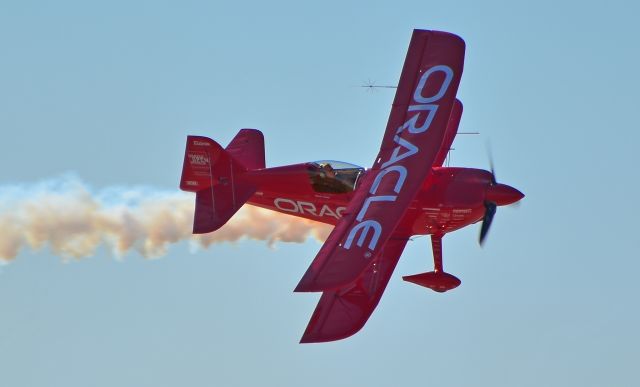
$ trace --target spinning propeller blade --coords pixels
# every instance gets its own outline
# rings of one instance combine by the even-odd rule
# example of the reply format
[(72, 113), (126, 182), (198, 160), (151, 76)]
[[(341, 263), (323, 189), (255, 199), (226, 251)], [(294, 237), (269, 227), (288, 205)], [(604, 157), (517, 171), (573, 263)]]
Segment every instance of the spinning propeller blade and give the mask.
[(480, 245), (483, 245), (484, 241), (489, 230), (495, 214), (496, 213), (497, 205), (496, 203), (485, 201), (484, 206), (485, 204), (485, 213), (482, 224), (480, 233), (479, 240)]
[(482, 246), (487, 235), (498, 206), (502, 206), (516, 203), (525, 196), (522, 193), (513, 187), (503, 184), (497, 182), (491, 149), (489, 143), (487, 143), (487, 151), (490, 167), (491, 176), (490, 177), (490, 182), (487, 186), (484, 200), (485, 212), (480, 232), (479, 242)]
[[(490, 228), (494, 216), (497, 208), (497, 204), (493, 202), (485, 200), (484, 204), (485, 206), (485, 212), (482, 223), (479, 238), (479, 244), (482, 246)], [(492, 155), (491, 146), (488, 141), (486, 144), (487, 155), (490, 167), (491, 177), (491, 185), (494, 186), (497, 184), (493, 159)]]
[(497, 184), (493, 159), (492, 154), (491, 147), (489, 142), (487, 142), (486, 145), (487, 152), (487, 156), (489, 161), (491, 175), (492, 181), (492, 185), (493, 185)]

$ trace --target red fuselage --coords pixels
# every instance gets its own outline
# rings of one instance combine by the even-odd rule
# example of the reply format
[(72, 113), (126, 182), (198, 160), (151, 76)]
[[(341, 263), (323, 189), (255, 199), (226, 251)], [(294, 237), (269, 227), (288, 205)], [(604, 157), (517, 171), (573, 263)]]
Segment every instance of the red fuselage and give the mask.
[[(518, 201), (523, 195), (514, 188), (502, 184), (492, 185), (492, 174), (485, 170), (466, 168), (436, 167), (424, 183), (422, 188), (416, 195), (398, 226), (398, 230), (411, 235), (444, 234), (482, 220), (485, 212), (484, 202), (489, 198), (500, 206)], [(248, 200), (250, 204), (271, 210), (320, 222), (335, 225), (342, 216), (353, 196), (353, 191), (337, 193), (333, 192), (320, 192), (309, 173), (312, 162), (247, 172), (246, 178), (258, 184), (258, 191)], [(354, 189), (367, 171), (362, 171), (355, 184)]]

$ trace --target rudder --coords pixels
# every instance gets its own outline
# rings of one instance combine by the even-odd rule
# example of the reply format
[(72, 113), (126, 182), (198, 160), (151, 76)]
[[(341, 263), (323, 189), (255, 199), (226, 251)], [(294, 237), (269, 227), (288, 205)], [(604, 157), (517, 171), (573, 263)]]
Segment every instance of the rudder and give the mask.
[(250, 170), (261, 169), (265, 168), (264, 136), (259, 130), (253, 129), (241, 129), (238, 133), (225, 149), (232, 157)]

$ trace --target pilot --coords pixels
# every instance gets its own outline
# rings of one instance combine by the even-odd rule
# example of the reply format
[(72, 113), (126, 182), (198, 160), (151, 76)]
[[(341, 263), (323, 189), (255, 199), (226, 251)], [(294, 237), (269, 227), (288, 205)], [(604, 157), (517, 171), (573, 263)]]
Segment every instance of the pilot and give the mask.
[(321, 176), (331, 178), (335, 178), (335, 172), (331, 165), (328, 163), (324, 163), (320, 165), (321, 169)]

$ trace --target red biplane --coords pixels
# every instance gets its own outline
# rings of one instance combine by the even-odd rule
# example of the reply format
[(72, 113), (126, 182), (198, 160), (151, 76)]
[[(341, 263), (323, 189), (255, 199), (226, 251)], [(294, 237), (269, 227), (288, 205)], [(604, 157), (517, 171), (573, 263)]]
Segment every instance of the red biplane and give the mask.
[(460, 37), (446, 32), (414, 30), (379, 153), (370, 169), (336, 161), (318, 161), (271, 168), (265, 167), (263, 134), (255, 129), (242, 129), (226, 148), (206, 137), (188, 136), (180, 186), (183, 190), (197, 193), (193, 233), (211, 233), (222, 226), (246, 203), (287, 214), (336, 225), (295, 289), (296, 292), (323, 292), (301, 340), (305, 343), (333, 341), (351, 336), (362, 328), (377, 305), (404, 248), (409, 238), (415, 235), (431, 235), (434, 263), (434, 271), (402, 277), (407, 281), (441, 292), (453, 289), (461, 283), (459, 279), (444, 271), (442, 261), (442, 239), (445, 234), (482, 220), (480, 243), (484, 238), (498, 207), (519, 201), (524, 195), (514, 188), (496, 182), (493, 171), (465, 168), (442, 167), (456, 133), (462, 112), (462, 103), (455, 98), (463, 69), (465, 43)]

